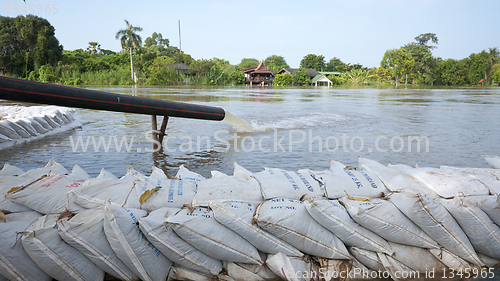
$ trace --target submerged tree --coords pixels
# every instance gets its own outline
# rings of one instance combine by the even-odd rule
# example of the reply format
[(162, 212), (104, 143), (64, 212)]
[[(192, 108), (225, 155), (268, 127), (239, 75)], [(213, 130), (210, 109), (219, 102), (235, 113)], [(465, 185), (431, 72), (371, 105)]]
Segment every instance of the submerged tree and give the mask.
[(272, 56), (268, 56), (264, 61), (265, 64), (267, 68), (273, 70), (275, 73), (279, 71), (284, 68), (289, 68), (289, 66), (286, 62), (284, 58), (284, 57), (276, 55), (270, 55)]
[(27, 77), (31, 71), (37, 71), (42, 65), (47, 64), (55, 65), (61, 59), (63, 48), (55, 36), (55, 29), (46, 19), (33, 15), (25, 16), (21, 15), (14, 18), (0, 16), (0, 65), (4, 67), (8, 73), (18, 76), (23, 76)]
[(300, 67), (305, 68), (310, 68), (319, 71), (323, 71), (323, 68), (324, 70), (326, 65), (325, 62), (325, 57), (322, 55), (309, 54), (305, 56), (304, 57), (300, 63)]
[(125, 21), (127, 28), (120, 30), (116, 33), (115, 39), (120, 39), (123, 50), (124, 49), (128, 48), (130, 53), (131, 73), (132, 80), (135, 81), (134, 69), (133, 56), (133, 49), (139, 47), (142, 43), (141, 37), (136, 33), (142, 31), (141, 27), (132, 26), (126, 19)]
[(390, 75), (395, 77), (395, 84), (397, 88), (400, 79), (403, 75), (408, 73), (413, 66), (415, 62), (411, 55), (403, 48), (399, 49), (392, 49), (386, 51), (380, 65), (382, 69), (383, 68), (387, 69)]

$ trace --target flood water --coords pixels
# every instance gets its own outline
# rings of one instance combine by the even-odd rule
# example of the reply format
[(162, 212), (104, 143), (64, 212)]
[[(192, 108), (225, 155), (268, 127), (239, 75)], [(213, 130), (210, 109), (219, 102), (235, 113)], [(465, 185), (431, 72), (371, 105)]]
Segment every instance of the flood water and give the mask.
[[(68, 169), (78, 164), (92, 176), (97, 176), (102, 167), (118, 176), (122, 176), (129, 165), (145, 174), (149, 174), (152, 165), (156, 165), (169, 174), (175, 174), (179, 165), (183, 164), (189, 169), (208, 177), (212, 169), (232, 175), (233, 161), (253, 172), (259, 171), (264, 167), (273, 167), (291, 170), (305, 169), (324, 170), (329, 167), (328, 160), (333, 159), (348, 165), (357, 166), (357, 156), (370, 158), (385, 164), (401, 164), (437, 167), (444, 165), (463, 167), (488, 167), (481, 155), (500, 155), (500, 88), (390, 89), (363, 88), (359, 89), (319, 88), (247, 88), (243, 87), (209, 88), (166, 87), (159, 88), (130, 87), (98, 87), (93, 89), (117, 93), (221, 107), (244, 120), (233, 127), (226, 122), (170, 118), (167, 130), (169, 140), (163, 150), (156, 153), (145, 151), (153, 148), (152, 142), (145, 135), (151, 128), (151, 116), (144, 115), (77, 109), (75, 114), (78, 119), (89, 121), (81, 128), (65, 133), (0, 151), (0, 164), (8, 163), (26, 170), (40, 167), (53, 157)], [(107, 153), (102, 144), (97, 150), (92, 141), (92, 136), (98, 144), (100, 136), (107, 143), (112, 140)], [(119, 153), (114, 142), (115, 136), (118, 144), (124, 140)], [(21, 104), (1, 101), (0, 105)], [(86, 152), (81, 146), (89, 140)]]

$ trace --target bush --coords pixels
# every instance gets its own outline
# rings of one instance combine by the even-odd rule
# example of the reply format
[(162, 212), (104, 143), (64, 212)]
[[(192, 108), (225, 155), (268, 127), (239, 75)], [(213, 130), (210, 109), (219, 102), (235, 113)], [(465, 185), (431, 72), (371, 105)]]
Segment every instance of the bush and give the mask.
[(245, 74), (242, 72), (238, 70), (233, 70), (229, 75), (229, 80), (233, 82), (235, 84), (244, 84), (245, 82)]
[(293, 82), (292, 77), (291, 75), (285, 74), (277, 74), (274, 79), (273, 81), (273, 85), (280, 86), (291, 86)]
[(310, 84), (311, 79), (306, 69), (304, 68), (299, 68), (298, 70), (292, 73), (292, 75), (293, 85), (302, 86)]
[(343, 83), (343, 79), (339, 76), (335, 76), (337, 75), (330, 74), (327, 78), (331, 81), (333, 86), (335, 86), (342, 85)]

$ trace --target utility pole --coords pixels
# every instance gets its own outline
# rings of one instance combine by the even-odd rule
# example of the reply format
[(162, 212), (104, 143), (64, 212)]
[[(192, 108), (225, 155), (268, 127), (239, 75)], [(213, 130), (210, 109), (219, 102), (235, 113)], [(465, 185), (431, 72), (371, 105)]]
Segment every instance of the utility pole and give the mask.
[(182, 52), (181, 41), (181, 31), (180, 24), (180, 20), (178, 20), (179, 37), (179, 46), (180, 52)]

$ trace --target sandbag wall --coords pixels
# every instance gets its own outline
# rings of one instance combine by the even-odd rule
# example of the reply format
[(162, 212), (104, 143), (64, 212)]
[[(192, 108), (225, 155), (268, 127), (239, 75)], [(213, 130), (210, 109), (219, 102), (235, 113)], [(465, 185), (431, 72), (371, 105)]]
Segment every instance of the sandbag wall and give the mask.
[(491, 278), (500, 259), (500, 169), (442, 167), (438, 168), (415, 168), (404, 165), (383, 165), (372, 160), (359, 158), (358, 168), (349, 167), (330, 159), (330, 167), (323, 171), (300, 170), (293, 172), (270, 167), (254, 174), (235, 163), (233, 176), (214, 171), (208, 179), (181, 166), (175, 176), (168, 176), (160, 169), (153, 167), (151, 174), (146, 176), (129, 167), (124, 176), (118, 177), (103, 169), (95, 179), (77, 165), (70, 172), (52, 159), (46, 166), (26, 172), (6, 163), (0, 175), (0, 280), (103, 280), (111, 278), (122, 280), (294, 280), (426, 279), (481, 277)]
[(0, 150), (5, 148), (39, 139), (50, 135), (55, 134), (82, 126), (82, 125), (74, 116), (74, 109), (64, 107), (52, 106), (32, 106), (28, 107), (18, 106), (0, 106)]

